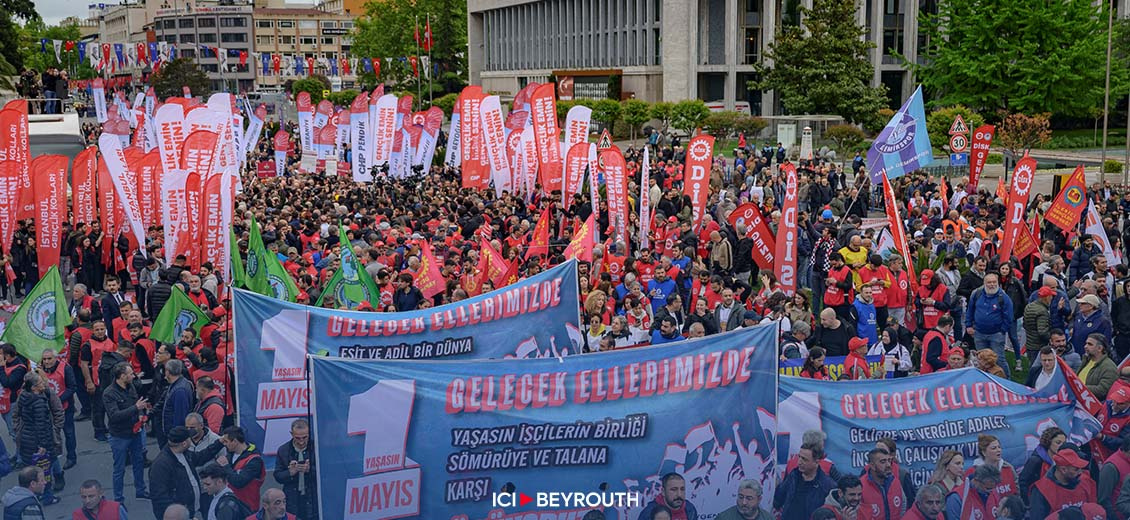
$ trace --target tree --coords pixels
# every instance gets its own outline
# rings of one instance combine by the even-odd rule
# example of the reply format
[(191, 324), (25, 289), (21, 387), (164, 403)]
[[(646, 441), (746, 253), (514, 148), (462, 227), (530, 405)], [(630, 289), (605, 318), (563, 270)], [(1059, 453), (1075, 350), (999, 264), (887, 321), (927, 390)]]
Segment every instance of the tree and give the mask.
[(949, 131), (956, 117), (960, 115), (971, 132), (985, 123), (984, 118), (979, 114), (962, 105), (947, 107), (936, 110), (927, 115), (927, 130), (929, 135), (934, 137), (933, 142), (940, 148), (945, 136), (949, 135)]
[(695, 100), (684, 100), (676, 103), (672, 109), (671, 118), (671, 124), (676, 128), (683, 131), (688, 136), (692, 135), (695, 129), (701, 126), (710, 114), (710, 111), (703, 100), (693, 99)]
[(764, 129), (768, 126), (768, 122), (763, 118), (752, 116), (742, 116), (734, 123), (734, 131), (745, 135), (749, 139), (753, 138)]
[(163, 64), (156, 73), (151, 76), (151, 83), (158, 99), (165, 99), (169, 97), (178, 97), (183, 95), (182, 87), (187, 86), (191, 89), (193, 95), (206, 99), (211, 92), (211, 82), (204, 71), (199, 68), (191, 59), (179, 58)]
[[(1064, 0), (1052, 2), (1037, 0), (940, 0), (936, 15), (926, 15), (920, 22), (928, 42), (917, 64), (903, 60), (923, 84), (934, 106), (964, 105), (979, 113), (993, 113), (1000, 110), (1033, 114), (1048, 112), (1059, 115), (1086, 117), (1090, 108), (1103, 105), (1107, 13), (1104, 1), (1099, 9), (1092, 0)], [(1117, 69), (1112, 75), (1112, 82), (1122, 76)], [(1124, 69), (1117, 61), (1112, 66)]]
[(718, 112), (711, 112), (702, 123), (703, 129), (720, 140), (732, 134), (739, 118), (744, 116), (738, 112), (734, 111), (722, 111)]
[(457, 100), (458, 94), (454, 93), (448, 93), (433, 100), (432, 105), (441, 108), (446, 116), (450, 119), (453, 113), (455, 105)]
[(22, 29), (18, 47), (24, 67), (39, 71), (43, 71), (50, 67), (58, 67), (69, 71), (75, 70), (75, 74), (70, 76), (71, 79), (91, 79), (98, 76), (87, 60), (80, 63), (77, 47), (69, 51), (64, 49), (60, 51), (61, 61), (57, 60), (51, 44), (47, 44), (47, 52), (42, 52), (41, 45), (41, 39), (69, 41), (76, 42), (82, 38), (79, 28), (76, 24), (72, 24), (56, 26), (47, 26), (39, 19), (29, 21)]
[(623, 120), (630, 128), (630, 138), (634, 141), (637, 130), (651, 119), (650, 106), (647, 102), (635, 98), (626, 100), (621, 103), (622, 107)]
[(674, 103), (668, 102), (656, 102), (651, 105), (651, 117), (660, 121), (662, 128), (661, 132), (666, 132), (668, 129), (673, 119)]
[(997, 142), (1008, 151), (1013, 158), (1017, 158), (1028, 152), (1032, 148), (1046, 144), (1051, 137), (1049, 114), (1045, 113), (1031, 116), (1020, 113), (1016, 113), (1005, 116), (997, 128)]
[(784, 25), (765, 54), (766, 61), (772, 60), (773, 66), (760, 64), (755, 67), (761, 80), (749, 82), (750, 88), (777, 91), (786, 111), (791, 114), (835, 114), (855, 123), (864, 123), (874, 118), (878, 110), (887, 105), (886, 86), (870, 87), (874, 70), (867, 53), (875, 46), (865, 37), (866, 30), (856, 23), (856, 3), (839, 0), (815, 0), (811, 9), (800, 8), (805, 26)]
[(291, 91), (294, 96), (297, 96), (299, 92), (305, 92), (309, 93), (311, 99), (311, 103), (317, 105), (323, 98), (323, 90), (330, 90), (330, 85), (328, 79), (323, 76), (316, 76), (295, 80), (291, 85)]
[(592, 118), (598, 122), (602, 123), (610, 132), (612, 132), (615, 122), (619, 120), (621, 115), (621, 106), (618, 101), (610, 99), (602, 99), (595, 101), (592, 106)]
[(9, 90), (15, 90), (15, 86), (10, 78), (19, 74), (21, 70), (25, 67), (20, 50), (20, 45), (14, 43), (20, 41), (21, 31), (15, 20), (22, 20), (26, 22), (39, 21), (40, 17), (32, 0), (0, 0), (0, 41), (5, 44), (0, 46), (0, 86)]
[(556, 115), (559, 122), (564, 122), (570, 109), (577, 104), (574, 100), (557, 100), (555, 104), (556, 110)]
[(858, 147), (866, 137), (864, 131), (855, 125), (845, 124), (831, 125), (824, 131), (823, 136), (835, 142), (837, 150), (844, 152), (851, 152), (856, 151)]
[(420, 71), (419, 79), (414, 76), (410, 65), (398, 58), (429, 55), (421, 48), (417, 47), (414, 27), (418, 27), (422, 44), (427, 19), (429, 15), (433, 38), (433, 47), (430, 54), (432, 62), (439, 70), (439, 75), (433, 79), (433, 96), (459, 91), (467, 82), (466, 50), (467, 46), (467, 14), (465, 1), (449, 0), (417, 0), (413, 1), (378, 1), (366, 3), (366, 14), (357, 19), (350, 54), (359, 57), (394, 57), (391, 62), (383, 62), (379, 78), (370, 73), (361, 74), (363, 85), (374, 85), (381, 81), (392, 88), (416, 92), (418, 81), (426, 91), (428, 83), (424, 71)]

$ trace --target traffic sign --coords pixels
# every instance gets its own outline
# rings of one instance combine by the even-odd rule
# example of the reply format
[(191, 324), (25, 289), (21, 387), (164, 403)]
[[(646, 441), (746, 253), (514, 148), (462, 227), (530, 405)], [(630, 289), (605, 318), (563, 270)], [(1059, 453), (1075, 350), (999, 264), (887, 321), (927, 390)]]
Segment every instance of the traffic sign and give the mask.
[(602, 131), (602, 132), (598, 140), (597, 147), (598, 151), (601, 151), (612, 148), (613, 144), (611, 135), (607, 128)]
[(968, 166), (968, 153), (951, 153), (950, 156), (950, 166)]
[(949, 131), (949, 135), (962, 134), (967, 134), (970, 130), (959, 113), (955, 118), (955, 119)]
[(950, 151), (953, 153), (957, 153), (966, 152), (968, 145), (968, 138), (963, 134), (955, 134), (950, 136)]

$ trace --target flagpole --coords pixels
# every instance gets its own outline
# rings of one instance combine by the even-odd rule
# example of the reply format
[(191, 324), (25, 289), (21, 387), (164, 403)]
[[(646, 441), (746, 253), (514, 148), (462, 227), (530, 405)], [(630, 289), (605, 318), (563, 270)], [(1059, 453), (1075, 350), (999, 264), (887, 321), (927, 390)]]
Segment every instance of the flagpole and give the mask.
[(1105, 185), (1105, 165), (1109, 118), (1110, 82), (1112, 50), (1112, 37), (1114, 10), (1110, 4), (1107, 4), (1108, 12), (1108, 33), (1106, 55), (1105, 86), (1104, 95), (1103, 118), (1103, 134), (1100, 166), (1100, 181), (1101, 185)]
[[(433, 45), (430, 27), (430, 13), (426, 13), (426, 20), (425, 39), (428, 43), (427, 48), (428, 63), (426, 73), (428, 75), (429, 85), (429, 106), (433, 101), (433, 75), (434, 77), (431, 53)], [(1128, 133), (1127, 143), (1130, 143), (1130, 133)], [(1130, 144), (1128, 144), (1128, 150), (1130, 150)], [(1130, 115), (1128, 115), (1128, 119), (1130, 119)], [(1130, 156), (1130, 152), (1128, 152), (1128, 156)]]
[(418, 59), (420, 55), (420, 42), (418, 22), (418, 13), (414, 18), (414, 28), (415, 36), (417, 65), (416, 69), (417, 75), (416, 74), (417, 86), (417, 102), (422, 105), (422, 81), (419, 72), (419, 66)]

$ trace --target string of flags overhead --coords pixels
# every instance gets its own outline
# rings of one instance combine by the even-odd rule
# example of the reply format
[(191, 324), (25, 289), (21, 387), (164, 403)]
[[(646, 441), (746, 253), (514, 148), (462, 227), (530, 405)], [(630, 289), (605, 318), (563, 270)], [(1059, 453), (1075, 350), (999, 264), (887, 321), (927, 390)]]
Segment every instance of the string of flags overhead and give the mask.
[[(382, 58), (345, 58), (307, 57), (276, 53), (267, 53), (200, 45), (200, 57), (217, 59), (221, 71), (230, 71), (237, 61), (240, 67), (248, 66), (248, 60), (259, 60), (261, 76), (308, 76), (321, 70), (333, 75), (350, 75), (358, 71), (380, 77), (382, 70)], [(138, 43), (133, 44), (89, 42), (41, 38), (41, 53), (53, 52), (57, 62), (64, 66), (64, 53), (77, 52), (78, 63), (86, 62), (100, 73), (115, 73), (128, 67), (147, 66), (156, 71), (163, 63), (178, 58), (178, 49), (176, 44), (165, 42)], [(438, 74), (438, 64), (433, 64), (428, 56), (383, 57), (384, 70), (388, 71), (395, 63), (399, 63), (402, 70), (411, 70), (412, 76), (419, 77), (422, 71), (426, 79)], [(426, 50), (431, 48), (429, 26), (422, 41)]]

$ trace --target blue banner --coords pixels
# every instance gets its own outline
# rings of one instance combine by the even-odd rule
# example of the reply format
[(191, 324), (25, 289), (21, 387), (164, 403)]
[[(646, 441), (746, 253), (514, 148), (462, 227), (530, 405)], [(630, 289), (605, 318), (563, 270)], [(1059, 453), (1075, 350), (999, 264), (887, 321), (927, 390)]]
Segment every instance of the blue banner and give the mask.
[(781, 376), (779, 389), (778, 462), (782, 464), (800, 449), (803, 431), (820, 430), (827, 434), (825, 450), (842, 474), (859, 474), (866, 463), (867, 454), (879, 438), (894, 438), (898, 447), (897, 459), (903, 471), (908, 471), (917, 486), (928, 480), (941, 453), (949, 448), (959, 451), (967, 462), (979, 457), (977, 438), (981, 433), (997, 436), (1001, 442), (1004, 458), (1019, 471), (1043, 430), (1055, 426), (1067, 431), (1069, 441), (1082, 445), (1099, 431), (1098, 421), (1078, 407), (1061, 371), (1041, 391), (970, 368), (919, 376), (887, 380), (877, 385), (874, 381), (827, 382)]
[(545, 518), (580, 518), (587, 511), (604, 507), (606, 519), (633, 520), (661, 493), (661, 477), (676, 472), (686, 491), (668, 495), (669, 505), (697, 510), (697, 518), (712, 518), (736, 505), (739, 482), (754, 478), (764, 485), (763, 507), (772, 501), (776, 398), (777, 324), (772, 324), (674, 344), (551, 359), (450, 362), (422, 361), (363, 361), (311, 357), (314, 437), (317, 444), (321, 517), (354, 520), (405, 518), (467, 520)]
[(917, 169), (930, 165), (933, 160), (933, 153), (927, 130), (921, 85), (911, 97), (907, 99), (875, 139), (867, 154), (867, 169), (874, 184), (881, 185), (884, 170), (889, 179), (897, 178)]
[(289, 439), (289, 426), (294, 417), (306, 417), (308, 390), (305, 357), (309, 354), (368, 359), (420, 359), (425, 358), (466, 359), (550, 357), (578, 354), (584, 339), (579, 327), (579, 302), (576, 262), (570, 261), (498, 290), (452, 304), (404, 313), (381, 313), (335, 310), (299, 305), (241, 290), (233, 291), (237, 375), (236, 392), (241, 425), (248, 430), (249, 440), (259, 446), (270, 462), (278, 447)]

